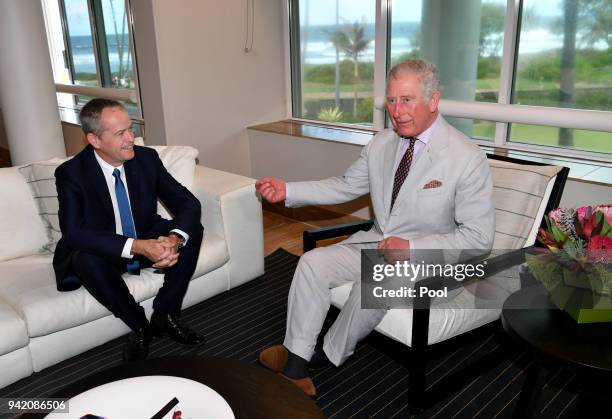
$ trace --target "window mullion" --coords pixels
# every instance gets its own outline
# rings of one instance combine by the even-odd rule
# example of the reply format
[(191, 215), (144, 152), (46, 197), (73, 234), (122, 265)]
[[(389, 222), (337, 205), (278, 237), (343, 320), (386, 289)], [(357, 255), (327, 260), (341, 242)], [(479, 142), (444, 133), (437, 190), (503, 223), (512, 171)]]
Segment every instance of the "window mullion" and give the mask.
[(136, 92), (137, 101), (136, 105), (137, 105), (138, 118), (142, 119), (143, 117), (141, 102), (142, 101), (140, 89), (139, 76), (137, 58), (135, 47), (134, 28), (134, 23), (132, 11), (131, 4), (130, 0), (125, 0), (125, 6), (126, 14), (129, 39), (129, 47), (131, 56), (132, 68), (132, 75)]
[(96, 47), (95, 51), (99, 66), (99, 78), (101, 81), (100, 87), (108, 87), (112, 85), (112, 77), (109, 59), (109, 53), (106, 34), (102, 4), (102, 0), (91, 0), (92, 11), (91, 18)]
[[(517, 40), (520, 0), (507, 0), (503, 50), (498, 97), (498, 103), (503, 104), (510, 104), (512, 90), (516, 56)], [(498, 146), (504, 146), (507, 142), (509, 123), (498, 123), (496, 125), (496, 130), (494, 143)]]
[(373, 126), (374, 130), (379, 131), (385, 129), (385, 113), (384, 108), (376, 101), (385, 96), (388, 50), (389, 45), (388, 41), (389, 37), (389, 14), (391, 7), (391, 0), (376, 0), (375, 40), (374, 82), (374, 95)]
[(101, 75), (101, 69), (100, 58), (98, 48), (98, 39), (96, 27), (95, 22), (95, 18), (93, 0), (87, 0), (90, 27), (92, 38), (92, 45), (93, 53), (96, 65), (97, 74), (98, 86), (103, 87), (103, 83)]
[(68, 69), (70, 76), (72, 85), (75, 81), (74, 67), (73, 56), (71, 50), (70, 35), (69, 26), (67, 22), (67, 16), (66, 11), (65, 0), (60, 0), (60, 8), (59, 6), (64, 42), (64, 49), (65, 47), (64, 55), (65, 63)]

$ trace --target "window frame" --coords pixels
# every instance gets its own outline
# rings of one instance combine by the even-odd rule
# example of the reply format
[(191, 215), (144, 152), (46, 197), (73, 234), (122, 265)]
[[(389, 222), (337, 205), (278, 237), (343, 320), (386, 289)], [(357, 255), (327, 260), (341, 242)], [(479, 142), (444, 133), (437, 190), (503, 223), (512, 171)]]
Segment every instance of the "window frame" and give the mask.
[[(510, 141), (509, 135), (512, 123), (579, 129), (607, 132), (612, 132), (612, 111), (605, 111), (536, 106), (529, 106), (549, 115), (553, 111), (561, 110), (566, 118), (564, 126), (551, 124), (551, 120), (532, 115), (529, 119), (520, 119), (509, 122), (504, 118), (497, 116), (493, 119), (483, 118), (483, 114), (490, 117), (504, 109), (522, 112), (526, 105), (512, 104), (518, 55), (518, 41), (523, 0), (507, 0), (499, 86), (497, 103), (470, 101), (440, 100), (440, 112), (448, 117), (488, 120), (495, 123), (495, 134), (492, 141), (471, 139), (480, 145), (511, 150), (533, 152), (550, 155), (560, 155), (580, 159), (608, 163), (612, 163), (612, 153), (598, 152), (551, 146), (547, 146)], [(376, 0), (375, 41), (373, 126), (353, 124), (332, 123), (294, 116), (294, 97), (301, 86), (295, 86), (293, 74), (299, 54), (292, 54), (290, 34), (300, 30), (292, 27), (295, 21), (295, 16), (292, 12), (295, 8), (299, 9), (298, 0), (288, 0), (283, 2), (284, 8), (286, 84), (287, 100), (287, 119), (309, 123), (362, 130), (379, 131), (386, 128), (386, 113), (384, 106), (386, 75), (390, 58), (390, 48), (392, 0)], [(461, 107), (477, 104), (480, 110), (466, 116)], [(597, 120), (597, 127), (585, 127), (581, 120), (586, 116), (590, 121)]]
[[(92, 48), (95, 61), (98, 86), (86, 86), (75, 84), (74, 77), (74, 65), (69, 38), (70, 34), (67, 19), (65, 0), (42, 0), (57, 2), (62, 31), (63, 44), (64, 49), (63, 53), (64, 65), (68, 71), (71, 84), (55, 83), (56, 93), (66, 93), (74, 95), (73, 100), (74, 108), (79, 109), (87, 102), (79, 98), (80, 95), (101, 97), (129, 102), (136, 104), (136, 115), (135, 122), (144, 125), (141, 103), (139, 76), (137, 61), (134, 45), (133, 17), (131, 6), (131, 0), (124, 0), (124, 5), (126, 12), (130, 59), (131, 59), (134, 84), (134, 89), (107, 87), (98, 87), (111, 82), (110, 61), (108, 56), (105, 35), (104, 19), (101, 0), (87, 0), (90, 29), (92, 36)], [(104, 36), (104, 40), (100, 41), (100, 30)], [(105, 45), (100, 49), (101, 42)]]

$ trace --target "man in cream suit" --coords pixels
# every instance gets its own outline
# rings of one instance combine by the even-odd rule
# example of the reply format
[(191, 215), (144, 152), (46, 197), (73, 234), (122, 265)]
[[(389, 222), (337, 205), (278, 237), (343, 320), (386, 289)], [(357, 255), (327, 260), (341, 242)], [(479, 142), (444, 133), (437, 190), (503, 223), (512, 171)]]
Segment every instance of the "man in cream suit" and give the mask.
[[(268, 348), (260, 353), (260, 362), (268, 368), (280, 373), (313, 397), (316, 391), (308, 370), (330, 363), (339, 366), (353, 353), (357, 342), (369, 334), (384, 317), (386, 309), (362, 309), (360, 291), (360, 250), (375, 249), (389, 262), (409, 259), (412, 251), (423, 249), (490, 249), (493, 242), (495, 221), (492, 194), (492, 182), (486, 155), (462, 133), (448, 124), (437, 112), (440, 95), (435, 66), (422, 60), (409, 60), (396, 65), (387, 76), (386, 105), (393, 127), (379, 132), (364, 148), (358, 160), (351, 165), (343, 176), (318, 181), (285, 183), (269, 176), (258, 181), (256, 187), (263, 198), (273, 203), (285, 201), (286, 206), (295, 207), (316, 204), (335, 204), (345, 202), (370, 193), (375, 218), (373, 227), (368, 231), (356, 233), (340, 244), (312, 250), (301, 257), (289, 293), (286, 337), (283, 344)], [(330, 289), (347, 283), (354, 283), (348, 299), (338, 317), (325, 336), (321, 347), (315, 346), (330, 304)]]

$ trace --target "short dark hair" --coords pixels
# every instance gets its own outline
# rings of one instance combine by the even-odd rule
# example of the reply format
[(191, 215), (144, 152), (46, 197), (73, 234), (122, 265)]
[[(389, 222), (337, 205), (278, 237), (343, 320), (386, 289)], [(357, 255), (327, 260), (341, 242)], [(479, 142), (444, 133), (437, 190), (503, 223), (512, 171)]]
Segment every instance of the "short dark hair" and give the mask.
[(85, 104), (85, 106), (80, 110), (79, 117), (81, 123), (82, 129), (86, 135), (92, 133), (97, 136), (101, 136), (104, 130), (101, 121), (101, 115), (104, 109), (118, 107), (127, 110), (120, 102), (114, 100), (101, 98), (94, 98)]

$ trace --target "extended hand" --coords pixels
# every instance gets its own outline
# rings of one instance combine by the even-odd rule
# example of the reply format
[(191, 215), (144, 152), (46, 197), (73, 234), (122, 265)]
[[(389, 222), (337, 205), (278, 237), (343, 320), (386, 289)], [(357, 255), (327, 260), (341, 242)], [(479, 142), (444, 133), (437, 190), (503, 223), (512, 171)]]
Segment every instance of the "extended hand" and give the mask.
[(384, 258), (386, 262), (390, 263), (394, 263), (398, 261), (408, 260), (410, 255), (409, 254), (409, 250), (410, 248), (408, 240), (405, 240), (398, 237), (393, 236), (385, 239), (379, 242), (377, 247), (378, 251), (378, 254)]
[(257, 181), (255, 185), (256, 191), (260, 193), (262, 197), (271, 203), (275, 203), (283, 201), (286, 199), (286, 183), (281, 180), (271, 177), (266, 177)]

